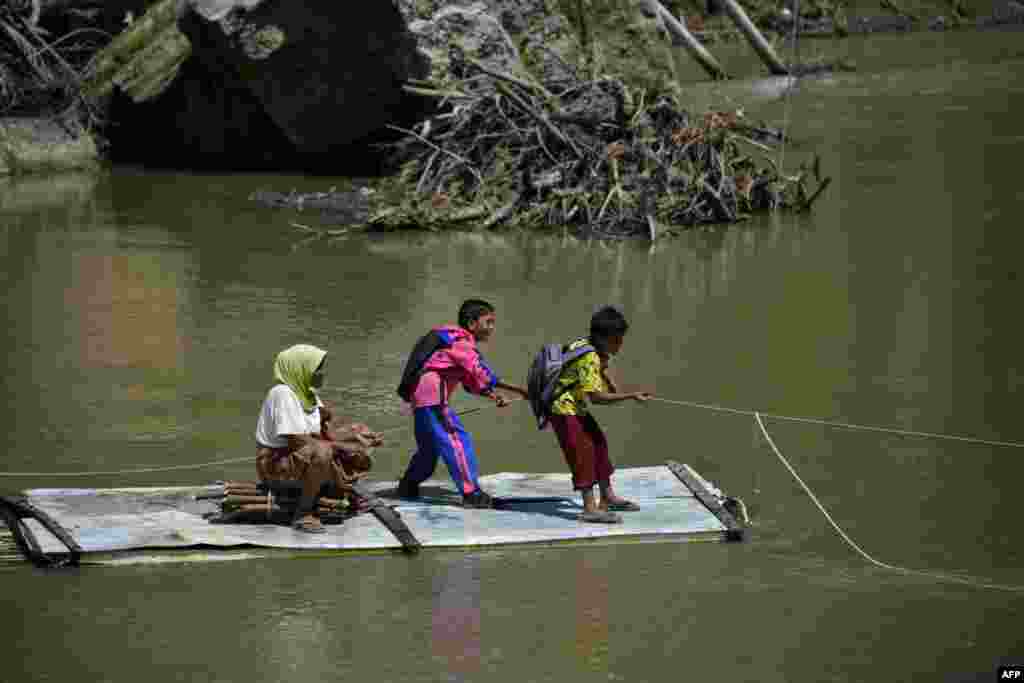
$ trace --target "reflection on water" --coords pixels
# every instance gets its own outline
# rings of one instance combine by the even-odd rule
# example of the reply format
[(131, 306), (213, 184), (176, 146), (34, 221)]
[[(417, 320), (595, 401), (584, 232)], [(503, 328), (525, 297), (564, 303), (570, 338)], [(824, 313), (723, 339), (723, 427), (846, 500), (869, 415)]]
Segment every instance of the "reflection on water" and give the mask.
[(447, 672), (450, 681), (476, 681), (481, 669), (481, 617), (480, 600), (481, 596), (480, 567), (475, 555), (470, 555), (465, 559), (451, 557), (442, 563), (434, 577), (432, 586), (433, 606), (431, 624), (431, 650), (436, 668)]
[(35, 177), (16, 177), (0, 176), (0, 212), (6, 232), (23, 225), (30, 226), (38, 225), (41, 213), (46, 223), (55, 227), (72, 228), (81, 225), (93, 225), (95, 213), (95, 192), (99, 182), (96, 173), (72, 172), (55, 176)]
[(575, 580), (573, 586), (575, 594), (575, 653), (581, 672), (599, 672), (607, 670), (610, 662), (609, 621), (614, 616), (609, 608), (609, 594), (611, 581), (607, 574), (607, 567), (600, 567), (600, 558), (585, 552), (577, 555), (575, 559), (576, 567)]
[[(48, 438), (64, 441), (168, 438), (176, 433), (180, 422), (178, 387), (187, 369), (185, 360), (191, 335), (190, 286), (191, 251), (120, 244), (116, 230), (76, 230), (38, 230), (27, 247), (31, 269), (23, 271), (11, 292), (18, 322), (8, 331), (13, 349), (33, 349), (27, 357), (10, 356), (13, 379), (33, 388), (40, 407), (55, 415), (74, 416), (48, 428)], [(159, 244), (168, 238), (167, 231), (151, 228), (139, 232)]]
[(71, 281), (65, 292), (64, 309), (76, 316), (80, 346), (80, 366), (142, 367), (171, 370), (181, 367), (187, 335), (180, 327), (178, 310), (187, 306), (184, 287), (173, 281), (185, 269), (180, 266), (168, 271), (169, 260), (165, 254), (158, 260), (146, 255), (134, 255), (122, 252), (114, 255), (107, 253), (77, 253), (71, 267)]

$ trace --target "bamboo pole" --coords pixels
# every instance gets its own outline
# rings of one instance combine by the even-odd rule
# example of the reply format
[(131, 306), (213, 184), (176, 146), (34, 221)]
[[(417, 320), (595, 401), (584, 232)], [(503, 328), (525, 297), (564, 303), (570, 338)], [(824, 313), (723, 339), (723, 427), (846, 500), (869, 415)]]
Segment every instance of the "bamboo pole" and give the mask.
[[(768, 42), (753, 23), (740, 5), (734, 0), (720, 0), (727, 13), (769, 69), (772, 74), (779, 75), (789, 75), (789, 69), (784, 65)], [(795, 20), (799, 21), (798, 15)]]
[(690, 54), (705, 70), (713, 78), (727, 78), (728, 76), (724, 69), (711, 54), (689, 31), (682, 23), (657, 0), (639, 0), (657, 18), (659, 23), (670, 34), (679, 39)]
[[(268, 502), (268, 496), (231, 495), (224, 498), (221, 505), (228, 506), (254, 504), (261, 504), (266, 505)], [(270, 500), (273, 501), (272, 497)]]

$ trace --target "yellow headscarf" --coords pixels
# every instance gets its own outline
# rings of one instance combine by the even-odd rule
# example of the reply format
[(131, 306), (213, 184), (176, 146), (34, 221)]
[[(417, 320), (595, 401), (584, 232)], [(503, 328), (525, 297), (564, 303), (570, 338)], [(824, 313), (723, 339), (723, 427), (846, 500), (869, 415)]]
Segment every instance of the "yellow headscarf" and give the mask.
[(276, 358), (274, 365), (274, 376), (276, 380), (290, 387), (298, 397), (304, 408), (307, 412), (312, 411), (317, 404), (317, 395), (311, 384), (312, 376), (326, 355), (326, 351), (307, 344), (298, 344), (281, 351)]

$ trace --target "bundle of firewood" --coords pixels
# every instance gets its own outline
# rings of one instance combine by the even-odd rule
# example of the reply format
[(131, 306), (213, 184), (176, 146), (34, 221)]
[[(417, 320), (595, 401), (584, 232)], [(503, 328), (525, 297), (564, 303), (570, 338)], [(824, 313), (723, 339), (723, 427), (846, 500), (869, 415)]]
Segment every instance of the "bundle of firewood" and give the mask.
[[(257, 482), (229, 481), (224, 483), (221, 491), (200, 497), (204, 499), (220, 501), (220, 515), (211, 517), (211, 521), (220, 523), (237, 522), (264, 523), (289, 523), (294, 517), (301, 495), (301, 484), (297, 482)], [(351, 491), (332, 491), (332, 496), (318, 496), (314, 510), (323, 523), (339, 523), (356, 511), (350, 500)]]

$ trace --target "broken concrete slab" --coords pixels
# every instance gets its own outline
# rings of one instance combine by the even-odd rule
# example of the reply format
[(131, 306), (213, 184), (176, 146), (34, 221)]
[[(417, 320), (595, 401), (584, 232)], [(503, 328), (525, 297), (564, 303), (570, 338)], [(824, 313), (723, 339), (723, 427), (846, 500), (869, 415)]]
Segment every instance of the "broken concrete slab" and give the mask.
[(324, 0), (299, 4), (277, 0), (189, 0), (189, 9), (178, 24), (192, 43), (194, 57), (209, 65), (218, 64), (238, 75), (299, 153), (320, 154), (334, 146), (348, 144), (382, 128), (388, 122), (401, 120), (410, 100), (401, 87), (406, 80), (426, 77), (430, 69), (393, 2), (362, 3), (358, 7)]

